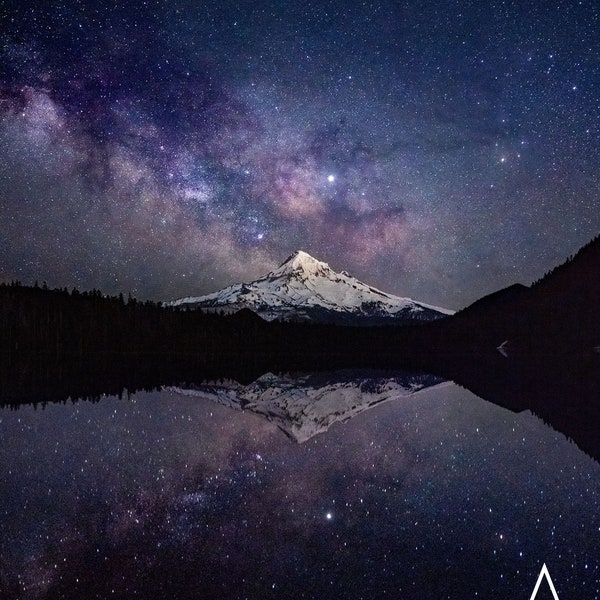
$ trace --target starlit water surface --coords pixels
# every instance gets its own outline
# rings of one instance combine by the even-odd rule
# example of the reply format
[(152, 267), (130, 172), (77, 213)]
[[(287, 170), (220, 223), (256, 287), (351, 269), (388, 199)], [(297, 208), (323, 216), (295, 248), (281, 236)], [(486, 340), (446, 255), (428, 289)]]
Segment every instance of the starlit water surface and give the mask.
[(275, 424), (250, 411), (233, 410), (206, 397), (187, 396), (171, 391), (134, 394), (130, 400), (106, 397), (98, 403), (52, 404), (43, 409), (29, 406), (0, 412), (1, 509), (0, 518), (0, 583), (3, 598), (402, 598), (406, 599), (529, 598), (544, 562), (561, 599), (598, 599), (600, 584), (600, 465), (529, 412), (516, 414), (486, 402), (452, 383), (426, 389), (413, 396), (390, 400), (299, 444), (291, 440)]

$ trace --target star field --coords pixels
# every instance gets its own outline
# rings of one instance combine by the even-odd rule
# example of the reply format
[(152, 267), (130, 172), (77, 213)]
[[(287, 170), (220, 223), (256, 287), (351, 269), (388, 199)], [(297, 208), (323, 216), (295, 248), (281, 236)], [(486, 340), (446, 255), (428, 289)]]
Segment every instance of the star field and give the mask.
[(165, 299), (211, 292), (225, 285), (262, 275), (299, 247), (383, 289), (451, 308), (460, 308), (482, 295), (519, 280), (529, 284), (599, 232), (598, 7), (593, 1), (528, 3), (516, 2), (202, 2), (5, 2), (0, 10), (1, 35), (0, 90), (0, 279), (47, 280), (50, 286), (96, 287), (110, 293), (131, 291), (142, 298)]
[(131, 402), (107, 397), (97, 404), (50, 405), (41, 411), (28, 407), (0, 413), (0, 438), (12, 440), (2, 451), (3, 486), (1, 523), (3, 591), (14, 598), (92, 597), (355, 598), (529, 598), (543, 563), (547, 564), (560, 598), (600, 598), (600, 488), (599, 465), (529, 412), (516, 414), (483, 401), (457, 386), (445, 387), (384, 404), (303, 444), (293, 444), (275, 426), (247, 412), (234, 411), (206, 400), (166, 393), (136, 394)]

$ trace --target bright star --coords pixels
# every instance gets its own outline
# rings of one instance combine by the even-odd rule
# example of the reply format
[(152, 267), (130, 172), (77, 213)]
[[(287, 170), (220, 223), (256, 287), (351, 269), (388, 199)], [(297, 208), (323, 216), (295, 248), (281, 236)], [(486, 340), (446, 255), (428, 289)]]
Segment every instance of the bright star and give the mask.
[(331, 174), (327, 177), (328, 182), (333, 183), (335, 180), (335, 176)]
[(327, 512), (329, 513), (325, 513), (327, 514), (325, 515), (327, 520), (332, 520), (333, 516), (331, 512)]

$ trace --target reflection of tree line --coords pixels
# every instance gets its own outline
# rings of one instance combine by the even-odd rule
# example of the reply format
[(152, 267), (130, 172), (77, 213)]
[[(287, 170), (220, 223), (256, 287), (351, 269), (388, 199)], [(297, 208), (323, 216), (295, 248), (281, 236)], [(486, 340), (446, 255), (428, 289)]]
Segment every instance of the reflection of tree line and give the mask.
[[(397, 367), (431, 374), (453, 380), (482, 398), (513, 411), (531, 410), (554, 428), (575, 441), (579, 447), (600, 462), (600, 355), (592, 352), (569, 356), (533, 356), (504, 357), (493, 350), (479, 355), (443, 355), (415, 356), (397, 361)], [(113, 395), (157, 389), (164, 385), (192, 386), (224, 378), (234, 379), (249, 384), (266, 371), (287, 371), (299, 369), (318, 369), (319, 365), (306, 361), (295, 366), (289, 361), (267, 366), (261, 359), (251, 362), (214, 361), (209, 364), (195, 356), (162, 357), (152, 356), (98, 355), (88, 359), (48, 360), (47, 356), (3, 360), (0, 365), (0, 405), (4, 407), (28, 403), (41, 404), (81, 399), (98, 401), (105, 395)]]
[(421, 368), (454, 381), (485, 400), (516, 412), (530, 410), (552, 427), (577, 443), (579, 447), (600, 463), (600, 355), (591, 350), (578, 353), (555, 355), (527, 355), (503, 357), (500, 353), (492, 351), (474, 356), (437, 356), (421, 363)]

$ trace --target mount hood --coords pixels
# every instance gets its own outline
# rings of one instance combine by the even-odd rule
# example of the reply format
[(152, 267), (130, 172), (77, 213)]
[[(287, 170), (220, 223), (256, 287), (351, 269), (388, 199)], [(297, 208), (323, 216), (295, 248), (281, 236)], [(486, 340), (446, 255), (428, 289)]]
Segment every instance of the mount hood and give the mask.
[(300, 249), (294, 253), (276, 269), (252, 282), (236, 284), (204, 296), (188, 297), (166, 303), (171, 306), (231, 313), (246, 308), (251, 310), (266, 320), (311, 321), (326, 323), (371, 325), (405, 321), (438, 319), (454, 313), (452, 311), (384, 292), (360, 281), (344, 271), (336, 272), (326, 263), (318, 260)]

